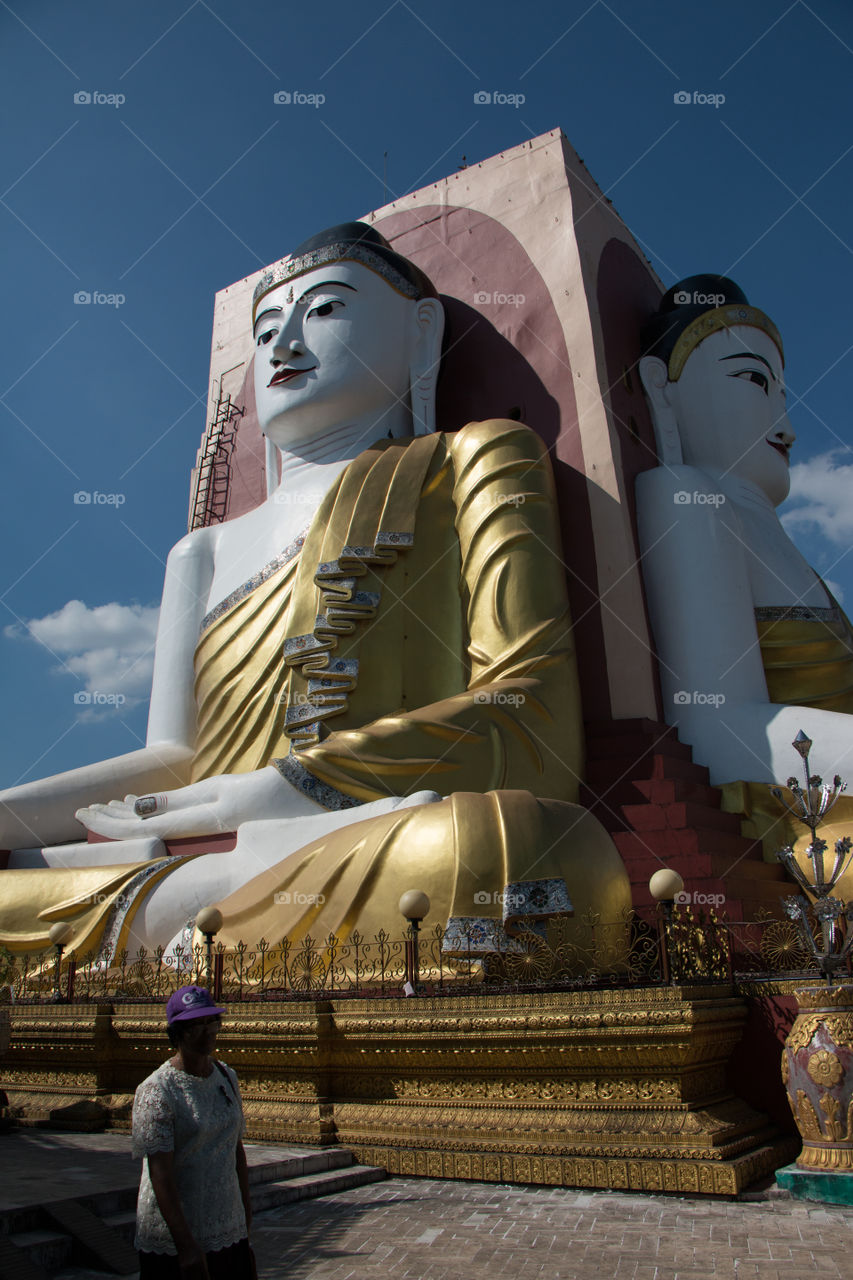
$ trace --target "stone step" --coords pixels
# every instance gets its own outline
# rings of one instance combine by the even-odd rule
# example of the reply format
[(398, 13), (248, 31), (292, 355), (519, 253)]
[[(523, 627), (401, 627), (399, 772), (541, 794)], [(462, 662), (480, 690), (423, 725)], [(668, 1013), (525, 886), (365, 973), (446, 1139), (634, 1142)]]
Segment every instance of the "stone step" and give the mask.
[(122, 1210), (104, 1215), (103, 1221), (124, 1240), (133, 1245), (135, 1233), (136, 1213), (135, 1208)]
[(12, 1250), (5, 1249), (0, 1252), (0, 1276), (16, 1280), (34, 1280), (52, 1275), (70, 1261), (73, 1249), (73, 1240), (69, 1234), (55, 1229), (44, 1228), (11, 1233), (2, 1241), (12, 1246)]
[(607, 788), (623, 781), (634, 781), (638, 779), (679, 779), (709, 785), (710, 774), (707, 768), (693, 763), (688, 759), (671, 757), (657, 751), (640, 756), (622, 754), (604, 759), (588, 758), (585, 769), (587, 785), (594, 790)]
[(617, 813), (623, 805), (636, 805), (644, 803), (664, 805), (676, 803), (688, 803), (701, 805), (716, 810), (721, 810), (721, 789), (696, 781), (678, 778), (636, 778), (617, 781), (602, 785), (597, 790), (586, 783), (581, 786), (581, 802), (585, 807), (592, 808), (596, 805), (608, 806)]
[[(722, 792), (720, 788), (694, 781), (678, 778), (643, 778), (634, 780), (630, 785), (648, 802), (654, 804), (666, 804), (682, 802), (699, 804), (715, 809), (721, 809)], [(636, 802), (636, 798), (630, 797), (625, 803)]]
[(352, 1165), (348, 1168), (330, 1169), (310, 1175), (289, 1178), (281, 1181), (266, 1183), (252, 1189), (252, 1211), (260, 1212), (299, 1200), (332, 1194), (385, 1179), (388, 1175), (384, 1169), (372, 1166)]
[(667, 853), (658, 850), (653, 839), (645, 840), (639, 835), (615, 833), (613, 839), (622, 856), (632, 882), (643, 883), (663, 865), (680, 873), (685, 881), (685, 888), (689, 890), (695, 881), (735, 878), (785, 886), (790, 884), (781, 865), (766, 863), (754, 857), (733, 858), (727, 853), (693, 853), (686, 857), (683, 852)]
[(713, 829), (741, 837), (741, 824), (738, 816), (707, 805), (679, 802), (668, 804), (646, 803), (621, 805), (623, 814), (632, 830), (646, 832), (656, 830)]
[(732, 897), (741, 899), (745, 905), (778, 904), (784, 898), (796, 894), (798, 891), (795, 885), (785, 878), (778, 881), (760, 880), (749, 878), (740, 878), (734, 874), (726, 880), (727, 891)]
[(609, 761), (614, 758), (625, 757), (638, 761), (650, 754), (659, 754), (668, 759), (692, 760), (692, 749), (689, 745), (681, 743), (673, 730), (667, 729), (655, 734), (627, 734), (618, 736), (587, 739), (586, 750), (588, 762)]
[[(326, 1151), (290, 1156), (284, 1159), (250, 1167), (249, 1178), (253, 1211), (257, 1212), (299, 1199), (310, 1198), (385, 1178), (385, 1171), (366, 1166), (355, 1166), (352, 1151), (340, 1148)], [(104, 1222), (131, 1245), (135, 1236), (135, 1206), (130, 1209), (104, 1214)], [(285, 1195), (282, 1190), (287, 1187), (297, 1188), (293, 1194)]]
[(677, 740), (677, 728), (646, 718), (626, 718), (624, 719), (595, 720), (585, 721), (585, 731), (587, 743), (609, 738), (618, 738), (626, 736), (643, 736), (654, 739), (666, 736)]
[[(9, 1209), (0, 1214), (0, 1280), (43, 1280), (60, 1272), (68, 1280), (135, 1272), (137, 1260), (133, 1248), (138, 1183), (123, 1186), (71, 1200), (60, 1200)], [(385, 1169), (355, 1165), (352, 1150), (341, 1147), (317, 1149), (248, 1144), (249, 1178), (254, 1212), (261, 1212), (292, 1201), (330, 1194), (385, 1178)]]
[(45, 1216), (51, 1228), (67, 1233), (72, 1238), (75, 1260), (102, 1267), (120, 1275), (129, 1275), (138, 1269), (137, 1255), (124, 1239), (116, 1236), (104, 1219), (86, 1205), (73, 1199), (52, 1202), (44, 1206)]
[(696, 860), (702, 857), (718, 856), (728, 860), (724, 870), (732, 869), (735, 863), (746, 861), (750, 863), (763, 863), (761, 843), (728, 833), (706, 828), (679, 831), (661, 829), (645, 832), (613, 832), (612, 837), (624, 859), (657, 857), (679, 869), (679, 860), (689, 857), (694, 874), (708, 874), (704, 863)]
[(332, 1147), (325, 1149), (302, 1153), (291, 1150), (282, 1158), (249, 1165), (249, 1182), (251, 1188), (271, 1182), (349, 1167), (354, 1164), (354, 1156), (349, 1148)]

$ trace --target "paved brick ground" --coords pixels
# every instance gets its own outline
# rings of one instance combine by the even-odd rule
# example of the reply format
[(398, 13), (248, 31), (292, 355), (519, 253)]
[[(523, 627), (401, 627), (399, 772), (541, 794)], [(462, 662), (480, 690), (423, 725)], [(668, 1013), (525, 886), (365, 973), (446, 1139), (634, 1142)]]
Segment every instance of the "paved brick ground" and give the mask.
[[(396, 1178), (346, 1192), (269, 1211), (257, 1217), (253, 1236), (261, 1280), (628, 1280), (841, 1280), (853, 1280), (853, 1211), (776, 1198), (747, 1203), (644, 1195)], [(139, 1163), (129, 1156), (129, 1137), (119, 1134), (59, 1134), (29, 1129), (0, 1137), (0, 1208), (139, 1183)], [(78, 1280), (93, 1274), (74, 1268), (63, 1275)], [(263, 1159), (263, 1148), (253, 1146), (249, 1160)]]
[(853, 1211), (781, 1200), (747, 1203), (396, 1178), (389, 1181), (258, 1215), (253, 1233), (261, 1280), (499, 1280), (766, 1280), (804, 1280), (817, 1275), (829, 1280), (849, 1280), (853, 1273)]

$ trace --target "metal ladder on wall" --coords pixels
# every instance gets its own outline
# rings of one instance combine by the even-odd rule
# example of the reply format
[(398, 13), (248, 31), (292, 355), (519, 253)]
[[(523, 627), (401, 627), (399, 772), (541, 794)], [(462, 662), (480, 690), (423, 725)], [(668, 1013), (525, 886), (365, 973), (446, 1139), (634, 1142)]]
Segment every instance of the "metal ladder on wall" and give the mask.
[(220, 387), (213, 419), (210, 424), (199, 460), (191, 508), (190, 530), (222, 522), (226, 514), (231, 462), (236, 436), (235, 419), (244, 415), (245, 409), (232, 403), (230, 394), (223, 396)]

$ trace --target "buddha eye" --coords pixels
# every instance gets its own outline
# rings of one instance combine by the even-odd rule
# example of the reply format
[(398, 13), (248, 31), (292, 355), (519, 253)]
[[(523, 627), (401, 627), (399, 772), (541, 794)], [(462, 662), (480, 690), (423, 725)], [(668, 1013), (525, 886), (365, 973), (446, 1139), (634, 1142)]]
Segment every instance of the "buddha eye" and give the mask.
[(269, 343), (274, 336), (276, 330), (270, 329), (259, 334), (257, 340), (257, 346), (265, 345)]
[(749, 380), (761, 387), (766, 396), (769, 392), (769, 380), (766, 374), (756, 370), (742, 370), (728, 376)]
[(327, 317), (332, 314), (335, 309), (345, 305), (343, 301), (338, 299), (333, 299), (321, 303), (309, 310), (307, 314), (307, 319), (314, 316), (321, 317)]

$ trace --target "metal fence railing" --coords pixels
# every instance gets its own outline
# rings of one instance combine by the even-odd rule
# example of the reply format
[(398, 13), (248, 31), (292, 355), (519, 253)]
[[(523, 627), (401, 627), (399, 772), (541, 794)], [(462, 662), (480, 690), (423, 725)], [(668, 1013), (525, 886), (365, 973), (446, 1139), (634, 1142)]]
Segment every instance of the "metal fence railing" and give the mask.
[(819, 974), (794, 921), (769, 916), (749, 921), (728, 921), (713, 911), (706, 913), (691, 906), (625, 912), (619, 919), (606, 921), (596, 914), (549, 920), (542, 933), (525, 932), (511, 938), (496, 928), (492, 938), (454, 936), (452, 951), (442, 927), (395, 937), (384, 931), (369, 939), (355, 932), (343, 940), (337, 938), (242, 942), (230, 948), (214, 941), (170, 950), (65, 955), (59, 946), (36, 954), (12, 954), (0, 947), (0, 1003), (161, 1001), (182, 984), (197, 983), (210, 987), (218, 1001), (321, 999), (330, 996), (393, 997), (411, 993), (434, 995), (465, 992), (581, 989), (814, 978)]

